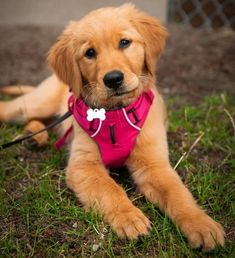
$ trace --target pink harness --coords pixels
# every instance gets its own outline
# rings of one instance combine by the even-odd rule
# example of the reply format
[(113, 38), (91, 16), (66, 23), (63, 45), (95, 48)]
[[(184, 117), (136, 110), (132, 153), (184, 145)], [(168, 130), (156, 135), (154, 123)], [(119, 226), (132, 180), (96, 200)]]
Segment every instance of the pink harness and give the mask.
[[(107, 117), (102, 121), (101, 119), (95, 118), (91, 121), (87, 121), (87, 112), (89, 108), (81, 98), (75, 99), (73, 95), (68, 99), (69, 109), (78, 123), (98, 145), (100, 150), (102, 159), (105, 166), (110, 167), (115, 167), (115, 168), (123, 166), (128, 158), (135, 143), (137, 137), (146, 119), (151, 105), (154, 97), (153, 91), (149, 90), (141, 94), (135, 101), (124, 108), (122, 108), (115, 110), (107, 110), (105, 116)], [(59, 148), (63, 145), (67, 137), (72, 132), (72, 127), (67, 130), (67, 131), (63, 137), (56, 142), (56, 147)]]

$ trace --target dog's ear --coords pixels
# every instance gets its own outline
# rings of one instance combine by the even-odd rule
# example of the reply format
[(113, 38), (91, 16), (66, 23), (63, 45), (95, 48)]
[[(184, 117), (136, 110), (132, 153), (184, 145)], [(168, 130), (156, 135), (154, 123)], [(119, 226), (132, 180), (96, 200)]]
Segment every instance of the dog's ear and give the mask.
[(49, 51), (48, 56), (48, 62), (49, 66), (53, 69), (58, 78), (63, 82), (68, 85), (73, 92), (78, 96), (80, 92), (80, 88), (82, 84), (82, 82), (80, 70), (78, 65), (76, 61), (76, 56), (74, 44), (74, 36), (72, 32), (72, 31), (67, 29), (64, 32), (59, 38), (57, 42), (53, 45)]
[(139, 33), (142, 37), (145, 45), (145, 61), (146, 67), (151, 76), (155, 77), (156, 63), (157, 60), (160, 55), (164, 49), (165, 47), (165, 43), (167, 35), (167, 31), (166, 30), (157, 19), (148, 15), (143, 12), (139, 11), (132, 6), (130, 6), (132, 10), (133, 11), (129, 11), (129, 15), (131, 23), (133, 24)]

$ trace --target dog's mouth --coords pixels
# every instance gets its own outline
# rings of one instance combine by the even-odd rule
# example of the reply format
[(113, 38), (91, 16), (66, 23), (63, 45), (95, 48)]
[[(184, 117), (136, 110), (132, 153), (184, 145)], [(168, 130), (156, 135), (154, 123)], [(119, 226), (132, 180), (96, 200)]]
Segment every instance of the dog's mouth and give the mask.
[(137, 88), (134, 88), (134, 89), (127, 91), (117, 91), (112, 94), (111, 97), (119, 97), (133, 93)]

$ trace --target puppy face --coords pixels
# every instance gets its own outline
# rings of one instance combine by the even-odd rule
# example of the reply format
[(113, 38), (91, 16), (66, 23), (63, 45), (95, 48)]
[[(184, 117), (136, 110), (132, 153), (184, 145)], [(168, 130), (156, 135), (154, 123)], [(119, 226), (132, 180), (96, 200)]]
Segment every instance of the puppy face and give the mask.
[(144, 51), (143, 40), (139, 33), (134, 29), (128, 21), (124, 20), (119, 23), (112, 23), (104, 26), (105, 22), (112, 18), (102, 16), (98, 18), (99, 22), (93, 25), (88, 27), (86, 33), (80, 36), (81, 42), (77, 62), (80, 69), (83, 81), (83, 84), (81, 88), (81, 93), (89, 103), (95, 106), (117, 106), (118, 103), (124, 104), (137, 96), (143, 90), (144, 86), (141, 79), (144, 75)]
[(49, 54), (49, 63), (55, 71), (58, 77), (72, 88), (73, 92), (77, 95), (81, 94), (85, 101), (88, 105), (98, 107), (112, 108), (129, 104), (144, 90), (149, 86), (150, 80), (154, 78), (155, 68), (155, 63), (164, 46), (166, 33), (157, 20), (135, 9), (132, 5), (128, 4), (117, 8), (104, 8), (92, 12), (79, 21), (71, 23), (51, 50)]

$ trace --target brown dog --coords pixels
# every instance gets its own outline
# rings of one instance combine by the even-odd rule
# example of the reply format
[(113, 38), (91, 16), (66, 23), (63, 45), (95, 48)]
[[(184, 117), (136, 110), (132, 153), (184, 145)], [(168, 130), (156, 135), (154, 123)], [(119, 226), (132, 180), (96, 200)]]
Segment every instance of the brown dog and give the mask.
[[(157, 20), (136, 9), (129, 3), (117, 8), (103, 8), (90, 13), (78, 22), (72, 22), (66, 29), (50, 51), (48, 59), (50, 65), (56, 74), (44, 81), (34, 91), (29, 87), (25, 88), (26, 94), (11, 101), (0, 102), (0, 120), (6, 122), (15, 121), (30, 122), (26, 128), (31, 132), (43, 127), (41, 120), (67, 112), (67, 103), (70, 88), (76, 97), (82, 96), (87, 105), (108, 110), (126, 106), (133, 102), (144, 92), (151, 88), (154, 95), (154, 99), (142, 129), (137, 138), (133, 149), (126, 162), (134, 181), (140, 190), (150, 201), (159, 206), (161, 210), (166, 211), (169, 217), (177, 224), (188, 239), (191, 246), (195, 248), (201, 246), (206, 250), (212, 250), (217, 244), (224, 245), (224, 232), (222, 226), (209, 217), (196, 203), (192, 196), (169, 163), (166, 130), (166, 120), (164, 104), (154, 84), (155, 76), (156, 61), (164, 48), (166, 35), (166, 31)], [(79, 126), (77, 122), (70, 118), (62, 126), (63, 132), (73, 123), (74, 130), (70, 148), (70, 156), (67, 168), (66, 177), (67, 184), (73, 191), (86, 208), (94, 207), (103, 214), (106, 221), (110, 223), (119, 236), (135, 239), (142, 235), (148, 234), (151, 226), (147, 217), (136, 207), (131, 202), (122, 188), (109, 176), (109, 172), (102, 162), (101, 154), (97, 145), (89, 135)], [(46, 134), (41, 142), (45, 142)], [(14, 88), (10, 89), (14, 94)], [(107, 73), (109, 77), (107, 82)]]

